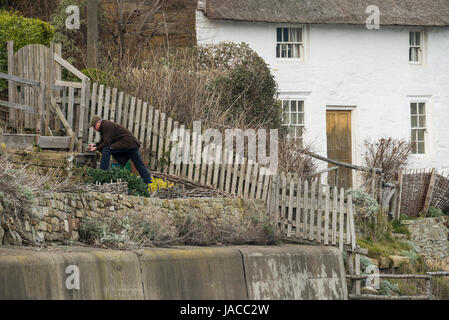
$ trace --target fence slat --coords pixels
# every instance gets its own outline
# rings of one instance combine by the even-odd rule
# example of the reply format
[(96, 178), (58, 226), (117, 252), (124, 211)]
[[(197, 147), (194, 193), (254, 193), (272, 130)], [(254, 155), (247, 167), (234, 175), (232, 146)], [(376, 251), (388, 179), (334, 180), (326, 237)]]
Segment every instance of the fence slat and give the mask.
[(117, 97), (117, 88), (113, 88), (112, 91), (111, 101), (110, 110), (110, 120), (115, 122), (116, 120), (116, 115)]
[(159, 109), (155, 109), (154, 111), (153, 124), (152, 136), (151, 143), (151, 166), (152, 170), (156, 170), (157, 154), (158, 133), (159, 131), (159, 117), (160, 113)]
[(190, 153), (188, 167), (188, 179), (193, 180), (194, 178), (194, 171), (196, 156), (196, 144), (198, 139), (197, 138), (197, 132), (193, 130), (192, 131), (191, 138)]
[[(171, 117), (168, 117), (167, 120), (167, 124), (165, 132), (164, 154), (166, 156), (165, 160), (170, 161), (170, 146), (171, 142), (170, 141), (172, 132), (173, 120)], [(165, 174), (169, 172), (169, 164), (168, 161), (165, 165), (164, 170)]]
[(226, 174), (225, 191), (229, 193), (231, 192), (231, 179), (232, 173), (233, 157), (233, 151), (229, 150), (228, 153), (227, 161)]
[(75, 91), (73, 87), (70, 87), (69, 89), (68, 100), (67, 117), (67, 121), (70, 127), (73, 129), (74, 107), (75, 107), (74, 105), (75, 95), (74, 97)]
[(333, 203), (332, 222), (332, 244), (334, 245), (336, 244), (337, 234), (337, 218), (338, 202), (337, 204), (338, 198), (338, 191), (336, 186), (335, 185), (333, 192)]
[(209, 160), (209, 144), (207, 144), (202, 150), (200, 158), (201, 160), (201, 167), (200, 182), (204, 184), (206, 183), (207, 168), (207, 164)]
[(304, 183), (303, 203), (303, 230), (302, 235), (303, 239), (306, 239), (308, 234), (308, 229), (309, 203), (309, 184), (308, 180), (305, 180)]
[(189, 130), (185, 130), (185, 126), (181, 124), (180, 129), (181, 127), (181, 132), (183, 132), (183, 138), (182, 163), (182, 170), (180, 166), (179, 165), (177, 170), (181, 170), (182, 173), (181, 173), (183, 177), (187, 177), (187, 165), (189, 161), (190, 157), (189, 152), (190, 154), (190, 132)]
[(325, 190), (325, 210), (324, 229), (324, 243), (326, 246), (329, 242), (329, 219), (330, 199), (330, 190), (328, 185), (326, 185)]
[(257, 186), (256, 199), (260, 199), (262, 194), (262, 190), (263, 184), (264, 175), (261, 173), (265, 170), (264, 169), (263, 167), (260, 167), (258, 171), (259, 175)]
[(339, 224), (339, 248), (341, 252), (343, 252), (344, 236), (344, 221), (345, 209), (344, 194), (344, 190), (342, 187), (340, 190), (340, 205)]
[(129, 94), (125, 94), (124, 99), (123, 114), (122, 121), (121, 125), (126, 128), (128, 128), (129, 107), (130, 105), (130, 96)]
[(255, 198), (256, 196), (256, 192), (257, 182), (259, 170), (259, 164), (257, 163), (255, 163), (253, 169), (251, 183), (250, 198)]
[(231, 193), (236, 194), (237, 194), (237, 189), (236, 191), (237, 183), (237, 178), (239, 170), (239, 162), (241, 162), (241, 160), (239, 154), (237, 154), (236, 153), (233, 167), (232, 182), (231, 189)]
[(143, 143), (145, 143), (146, 135), (147, 120), (148, 116), (147, 114), (148, 112), (148, 104), (147, 102), (143, 102), (142, 109), (142, 115), (140, 123), (139, 134), (139, 140)]
[(302, 184), (303, 184), (301, 180), (297, 180), (297, 187), (296, 206), (296, 238), (299, 238), (301, 234), (302, 237), (301, 224), (301, 197), (302, 199), (301, 192)]
[(104, 106), (102, 118), (108, 120), (110, 120), (109, 109), (110, 106), (111, 90), (110, 88), (106, 88), (105, 98), (104, 102)]
[(133, 132), (134, 122), (135, 113), (136, 105), (136, 97), (132, 96), (131, 95), (131, 100), (129, 108), (128, 123), (127, 129), (131, 132)]
[(317, 208), (317, 242), (321, 243), (322, 241), (322, 211), (323, 207), (322, 202), (322, 187), (319, 179), (318, 177), (317, 187), (318, 191)]
[(293, 210), (294, 187), (295, 187), (294, 179), (290, 178), (289, 185), (289, 193), (288, 212), (287, 225), (288, 223), (287, 232), (287, 237), (291, 237), (292, 231)]
[[(97, 115), (100, 117), (102, 117), (103, 108), (104, 96), (104, 85), (100, 85), (99, 90), (98, 96), (98, 100)], [(96, 141), (99, 141), (100, 137), (100, 133), (99, 132), (95, 132), (95, 137)]]
[[(287, 183), (287, 179), (286, 175), (282, 172), (281, 179), (281, 203), (280, 201), (281, 210), (279, 215), (282, 231), (283, 232), (285, 232), (285, 228), (287, 224), (286, 217), (286, 195)], [(258, 163), (254, 164), (257, 165), (257, 164)]]
[(346, 207), (347, 215), (346, 234), (346, 244), (350, 245), (351, 243), (351, 215), (350, 211), (352, 210), (352, 195), (350, 194), (348, 195), (347, 204), (347, 209)]
[(140, 139), (139, 135), (140, 133), (141, 118), (142, 106), (142, 100), (138, 98), (137, 102), (135, 114), (134, 119), (134, 125), (133, 132), (134, 136)]
[[(89, 121), (93, 116), (97, 114), (96, 109), (97, 97), (98, 89), (98, 85), (97, 83), (93, 83), (92, 90), (91, 98), (90, 117)], [(90, 127), (89, 130), (89, 140), (88, 138), (89, 143), (95, 142), (94, 141), (94, 131), (93, 127)]]
[(145, 146), (145, 154), (150, 162), (150, 163), (154, 162), (151, 160), (153, 160), (151, 156), (152, 144), (153, 124), (154, 110), (152, 106), (150, 106), (148, 110), (148, 118), (146, 131)]
[(120, 124), (122, 123), (123, 106), (124, 100), (124, 93), (122, 92), (120, 92), (119, 95), (117, 107), (116, 114), (116, 119), (115, 121)]
[[(174, 175), (175, 173), (175, 159), (171, 159), (169, 166), (169, 174)], [(173, 127), (173, 131), (175, 131), (179, 129), (179, 122), (175, 121), (174, 120)], [(171, 148), (172, 148), (176, 145), (175, 144), (174, 142), (170, 143), (172, 144)], [(179, 142), (179, 133), (177, 138), (178, 140)], [(178, 131), (177, 131), (178, 133), (180, 132)]]
[(211, 185), (213, 185), (213, 176), (214, 162), (212, 161), (215, 157), (214, 158), (215, 150), (214, 152), (216, 145), (210, 145), (208, 152), (207, 171), (207, 175), (206, 184)]
[(314, 226), (315, 222), (315, 215), (316, 203), (315, 198), (316, 186), (316, 182), (314, 181), (313, 180), (311, 185), (310, 200), (310, 217), (309, 236), (309, 240), (314, 240), (314, 236), (315, 228)]

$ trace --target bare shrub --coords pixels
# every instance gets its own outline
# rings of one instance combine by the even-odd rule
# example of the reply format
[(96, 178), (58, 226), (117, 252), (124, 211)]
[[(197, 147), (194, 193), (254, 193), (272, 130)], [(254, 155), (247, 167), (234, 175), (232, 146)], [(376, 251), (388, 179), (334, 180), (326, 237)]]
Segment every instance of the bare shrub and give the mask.
[[(413, 150), (413, 145), (410, 141), (389, 138), (381, 138), (372, 143), (370, 140), (365, 140), (365, 162), (368, 167), (379, 168), (383, 170), (384, 176), (384, 180), (387, 182), (397, 181), (397, 171), (406, 167), (410, 156)], [(363, 176), (366, 181), (371, 177), (371, 173), (367, 173)]]
[(108, 61), (102, 63), (104, 70), (113, 73), (116, 78), (120, 80), (119, 89), (138, 97), (169, 115), (180, 123), (190, 126), (194, 120), (201, 120), (204, 128), (216, 128), (220, 130), (227, 128), (279, 128), (281, 111), (280, 104), (276, 99), (277, 86), (273, 76), (263, 59), (245, 44), (222, 43), (208, 48), (198, 47), (179, 49), (174, 52), (166, 50), (153, 50), (151, 55), (137, 68), (132, 65), (119, 67)]
[(303, 180), (310, 179), (313, 175), (317, 168), (317, 164), (313, 158), (307, 155), (307, 152), (311, 151), (312, 147), (309, 145), (305, 145), (299, 140), (292, 139), (288, 139), (285, 137), (281, 137), (279, 143), (279, 172), (285, 174), (290, 173), (297, 174), (298, 178)]

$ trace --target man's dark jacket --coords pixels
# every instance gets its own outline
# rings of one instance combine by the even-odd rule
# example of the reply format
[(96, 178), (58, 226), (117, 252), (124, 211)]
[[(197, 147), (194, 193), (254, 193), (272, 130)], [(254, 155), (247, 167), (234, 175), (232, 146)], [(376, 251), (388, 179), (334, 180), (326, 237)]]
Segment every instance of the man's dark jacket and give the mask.
[(130, 149), (139, 148), (141, 144), (139, 140), (127, 129), (123, 127), (118, 124), (108, 120), (102, 120), (99, 130), (101, 138), (97, 144), (96, 142), (97, 149), (101, 151), (105, 146), (109, 146), (111, 150), (126, 149)]

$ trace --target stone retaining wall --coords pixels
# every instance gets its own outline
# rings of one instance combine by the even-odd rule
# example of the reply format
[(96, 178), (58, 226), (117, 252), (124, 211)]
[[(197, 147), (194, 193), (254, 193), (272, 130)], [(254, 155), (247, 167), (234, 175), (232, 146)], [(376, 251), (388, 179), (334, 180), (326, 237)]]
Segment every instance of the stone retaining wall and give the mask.
[(449, 230), (443, 223), (447, 223), (448, 217), (438, 217), (436, 218), (422, 218), (414, 220), (403, 220), (401, 223), (407, 227), (411, 235), (411, 241), (421, 255), (422, 254), (426, 259), (436, 260), (436, 261), (449, 259), (449, 245), (448, 236)]
[[(22, 224), (22, 228), (29, 237), (38, 242), (61, 242), (65, 240), (77, 241), (79, 237), (79, 227), (84, 216), (97, 218), (106, 213), (114, 212), (118, 214), (137, 212), (147, 212), (155, 210), (162, 215), (177, 213), (187, 213), (191, 210), (196, 210), (207, 215), (221, 216), (225, 214), (237, 215), (249, 212), (264, 214), (265, 210), (265, 204), (263, 200), (250, 199), (200, 198), (163, 200), (155, 198), (149, 198), (117, 194), (111, 194), (95, 192), (85, 193), (45, 193), (34, 199), (30, 215)], [(3, 244), (20, 245), (13, 237), (7, 235), (3, 236)], [(2, 242), (2, 231), (0, 226), (0, 245)]]

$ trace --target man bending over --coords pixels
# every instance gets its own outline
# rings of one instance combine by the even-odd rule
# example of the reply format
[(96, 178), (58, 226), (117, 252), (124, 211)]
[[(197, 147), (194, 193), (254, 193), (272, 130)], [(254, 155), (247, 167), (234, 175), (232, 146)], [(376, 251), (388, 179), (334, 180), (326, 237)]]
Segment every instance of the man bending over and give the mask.
[(94, 144), (89, 144), (88, 148), (91, 152), (98, 150), (102, 153), (100, 165), (100, 169), (105, 170), (109, 170), (110, 159), (111, 155), (123, 166), (125, 166), (128, 160), (131, 159), (144, 182), (148, 184), (152, 181), (151, 175), (143, 163), (139, 154), (139, 148), (141, 144), (137, 138), (127, 129), (114, 122), (108, 120), (104, 120), (97, 116), (94, 116), (90, 123), (96, 131), (100, 132), (101, 140)]

